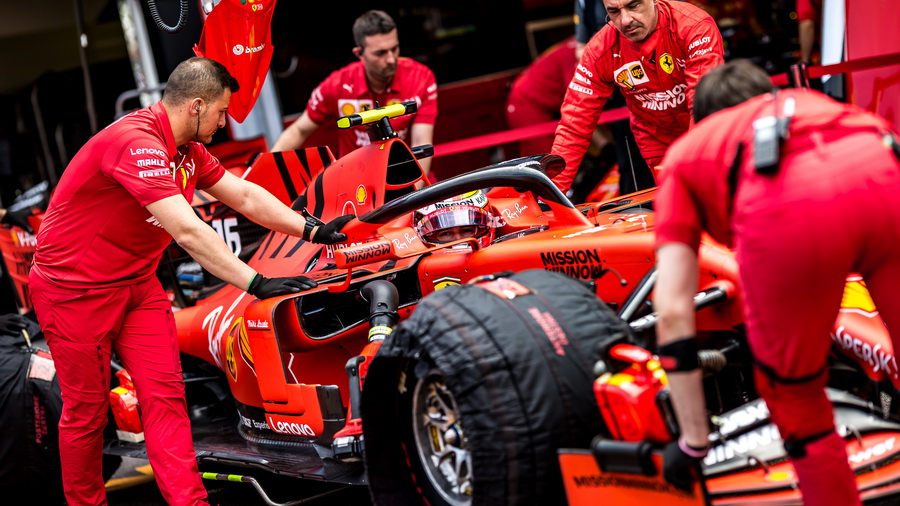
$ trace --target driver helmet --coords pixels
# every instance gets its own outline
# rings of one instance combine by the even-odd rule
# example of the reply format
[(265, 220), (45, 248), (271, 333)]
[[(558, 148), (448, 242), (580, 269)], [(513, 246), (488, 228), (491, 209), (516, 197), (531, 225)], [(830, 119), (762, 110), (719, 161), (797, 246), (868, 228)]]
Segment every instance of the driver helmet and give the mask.
[(482, 190), (476, 190), (441, 201), (419, 209), (414, 212), (414, 225), (420, 239), (427, 245), (433, 246), (471, 237), (478, 238), (479, 247), (486, 247), (493, 240), (494, 230), (491, 214), (488, 209), (488, 199)]

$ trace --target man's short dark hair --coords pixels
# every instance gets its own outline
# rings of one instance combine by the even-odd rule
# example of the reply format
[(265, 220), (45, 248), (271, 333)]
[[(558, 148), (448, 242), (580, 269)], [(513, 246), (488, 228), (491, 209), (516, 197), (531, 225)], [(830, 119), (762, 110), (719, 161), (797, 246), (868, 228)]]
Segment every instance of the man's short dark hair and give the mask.
[(734, 106), (756, 96), (771, 92), (774, 88), (769, 76), (764, 70), (746, 59), (735, 59), (711, 70), (703, 76), (696, 87), (693, 106), (693, 116), (695, 123), (720, 110)]
[(192, 57), (180, 63), (170, 75), (163, 96), (165, 102), (171, 104), (180, 104), (198, 97), (208, 102), (218, 99), (227, 87), (233, 93), (239, 91), (239, 85), (237, 81), (222, 64), (210, 59), (197, 57)]
[(375, 35), (386, 34), (396, 29), (396, 25), (393, 19), (386, 12), (379, 10), (370, 10), (356, 19), (352, 28), (354, 40), (357, 47), (364, 48), (366, 37)]

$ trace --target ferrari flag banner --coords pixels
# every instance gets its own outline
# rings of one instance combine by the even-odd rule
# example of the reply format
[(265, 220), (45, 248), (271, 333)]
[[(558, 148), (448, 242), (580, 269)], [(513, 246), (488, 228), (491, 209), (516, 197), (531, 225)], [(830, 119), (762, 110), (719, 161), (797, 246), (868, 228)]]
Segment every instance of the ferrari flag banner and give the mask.
[(273, 52), (271, 41), (270, 27), (276, 0), (221, 0), (211, 11), (205, 22), (199, 43), (194, 46), (194, 53), (198, 56), (209, 58), (223, 64), (238, 81), (240, 90), (232, 95), (228, 111), (234, 120), (241, 122), (246, 118), (258, 98), (267, 74)]

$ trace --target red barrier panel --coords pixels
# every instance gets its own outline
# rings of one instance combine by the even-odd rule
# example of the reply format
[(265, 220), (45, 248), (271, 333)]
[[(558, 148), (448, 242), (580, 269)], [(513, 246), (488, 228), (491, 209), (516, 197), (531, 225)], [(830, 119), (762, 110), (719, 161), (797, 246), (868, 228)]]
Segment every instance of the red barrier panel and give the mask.
[[(526, 127), (522, 127), (445, 143), (435, 146), (435, 158), (452, 155), (477, 149), (489, 147), (554, 133), (558, 121), (551, 121)], [(602, 112), (597, 124), (613, 122), (628, 118), (629, 114), (625, 107)]]
[[(809, 78), (818, 78), (827, 75), (841, 74), (855, 71), (871, 69), (896, 64), (900, 64), (900, 53), (896, 53), (885, 55), (858, 59), (852, 61), (842, 62), (834, 64), (808, 67), (807, 72)], [(789, 78), (787, 73), (783, 73), (770, 76), (774, 86), (783, 87), (789, 85)]]
[[(490, 147), (550, 134), (554, 132), (558, 122), (552, 121), (544, 123), (477, 136), (436, 145), (434, 158), (442, 157)], [(891, 54), (865, 58), (829, 65), (808, 67), (808, 77), (813, 78), (881, 67), (900, 63), (900, 53)], [(625, 107), (605, 111), (601, 114), (598, 124), (613, 122), (628, 118), (629, 113)], [(783, 87), (789, 84), (787, 72), (770, 76), (774, 86)]]

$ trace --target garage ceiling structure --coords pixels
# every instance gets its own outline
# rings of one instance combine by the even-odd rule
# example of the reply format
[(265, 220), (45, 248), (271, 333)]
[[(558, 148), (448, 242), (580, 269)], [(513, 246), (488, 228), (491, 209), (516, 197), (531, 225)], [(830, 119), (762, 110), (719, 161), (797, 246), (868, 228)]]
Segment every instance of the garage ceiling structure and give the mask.
[(76, 6), (80, 5), (88, 44), (86, 48), (88, 60), (93, 64), (125, 57), (127, 53), (121, 26), (116, 11), (116, 0), (25, 0), (17, 2), (3, 2), (0, 12), (0, 95), (12, 94), (27, 88), (40, 76), (49, 72), (61, 72), (78, 68), (81, 64), (79, 53), (80, 37), (76, 21)]

